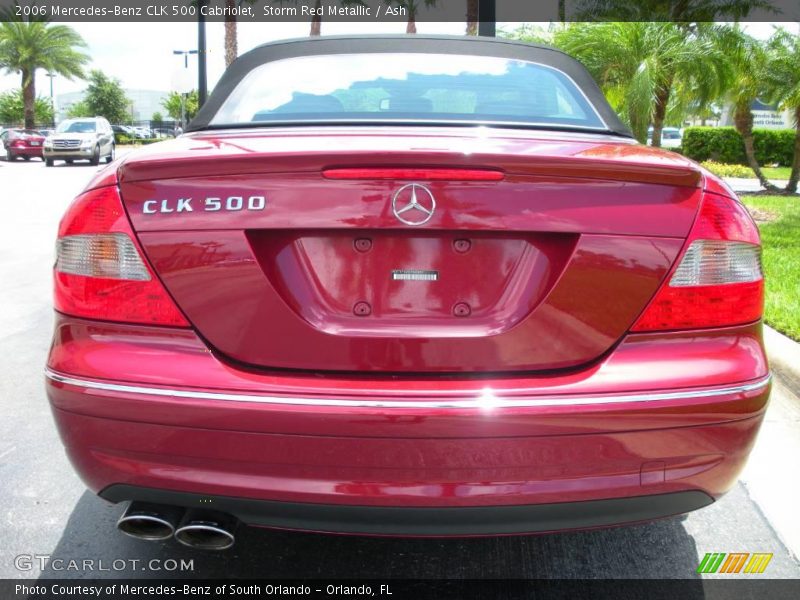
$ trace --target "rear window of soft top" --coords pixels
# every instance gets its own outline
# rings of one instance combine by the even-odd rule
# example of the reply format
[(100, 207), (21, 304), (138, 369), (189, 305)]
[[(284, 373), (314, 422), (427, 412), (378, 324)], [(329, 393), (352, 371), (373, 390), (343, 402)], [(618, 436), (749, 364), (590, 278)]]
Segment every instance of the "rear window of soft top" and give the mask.
[(302, 56), (268, 62), (252, 70), (233, 90), (211, 121), (212, 126), (240, 125), (250, 123), (393, 121), (507, 123), (605, 129), (605, 125), (587, 98), (569, 76), (554, 67), (526, 61), (488, 56), (415, 53), (363, 53)]

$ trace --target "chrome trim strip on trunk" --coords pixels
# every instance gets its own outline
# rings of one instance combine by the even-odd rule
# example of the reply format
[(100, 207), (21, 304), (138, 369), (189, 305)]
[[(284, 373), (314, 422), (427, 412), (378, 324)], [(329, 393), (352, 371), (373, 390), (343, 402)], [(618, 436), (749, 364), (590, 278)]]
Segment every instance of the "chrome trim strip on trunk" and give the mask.
[(207, 400), (262, 403), (267, 404), (331, 407), (412, 409), (478, 409), (487, 410), (509, 408), (567, 406), (679, 400), (716, 397), (762, 390), (770, 384), (771, 374), (753, 382), (733, 386), (704, 389), (688, 389), (683, 391), (597, 395), (593, 396), (529, 396), (525, 398), (497, 396), (491, 388), (486, 388), (471, 398), (450, 400), (389, 400), (299, 397), (182, 390), (111, 383), (67, 376), (45, 368), (45, 376), (53, 382), (96, 390), (198, 400)]

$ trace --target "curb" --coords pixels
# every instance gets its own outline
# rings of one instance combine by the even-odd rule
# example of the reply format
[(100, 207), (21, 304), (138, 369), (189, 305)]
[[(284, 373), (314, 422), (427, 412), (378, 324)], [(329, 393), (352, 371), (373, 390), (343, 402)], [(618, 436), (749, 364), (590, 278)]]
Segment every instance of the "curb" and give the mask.
[[(761, 186), (757, 179), (749, 178), (729, 178), (722, 178), (728, 186), (737, 194), (745, 194), (764, 193), (765, 191)], [(771, 179), (770, 182), (780, 188), (784, 188), (789, 180)]]
[(800, 344), (794, 341), (770, 327), (765, 325), (763, 330), (764, 340), (771, 369), (792, 391), (796, 396), (800, 397)]

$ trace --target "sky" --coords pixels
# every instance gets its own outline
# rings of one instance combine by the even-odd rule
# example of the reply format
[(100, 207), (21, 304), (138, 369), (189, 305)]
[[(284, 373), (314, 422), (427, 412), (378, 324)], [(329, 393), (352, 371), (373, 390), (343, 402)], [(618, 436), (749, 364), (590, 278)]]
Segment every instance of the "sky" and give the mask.
[[(175, 88), (176, 71), (183, 68), (183, 57), (174, 55), (173, 50), (196, 49), (197, 26), (193, 23), (74, 23), (70, 25), (86, 40), (92, 61), (90, 66), (120, 80), (124, 88), (168, 91)], [(239, 54), (268, 41), (308, 35), (309, 24), (304, 22), (288, 23), (240, 23), (238, 29)], [(211, 21), (207, 26), (208, 66), (209, 89), (213, 87), (224, 71), (224, 23)], [(322, 22), (322, 34), (405, 33), (405, 23), (344, 23)], [(463, 35), (465, 26), (463, 22), (435, 23), (417, 22), (418, 33)], [(54, 94), (84, 90), (86, 83), (79, 80), (71, 81), (57, 76), (54, 80)], [(752, 34), (760, 38), (768, 38), (773, 29), (772, 23), (749, 23), (744, 26)], [(19, 75), (0, 75), (0, 92), (20, 86)], [(41, 70), (37, 75), (37, 93), (42, 96), (49, 96), (49, 80)], [(196, 78), (196, 56), (189, 56), (189, 69)], [(799, 32), (797, 23), (788, 23), (788, 29)], [(513, 30), (517, 24), (500, 24), (507, 30)]]
[[(184, 68), (184, 57), (173, 55), (173, 50), (195, 49), (197, 45), (197, 23), (71, 23), (73, 27), (87, 43), (92, 62), (89, 68), (98, 69), (120, 80), (124, 88), (168, 91), (172, 89), (176, 70)], [(307, 36), (309, 28), (308, 22), (286, 23), (240, 23), (238, 27), (238, 49), (241, 54), (263, 43), (280, 39)], [(207, 25), (208, 70), (209, 90), (213, 87), (224, 71), (224, 23), (210, 21)], [(322, 21), (322, 34), (405, 33), (405, 23), (328, 23)], [(420, 23), (416, 24), (419, 33), (464, 34), (464, 22), (452, 23)], [(79, 80), (71, 81), (57, 76), (54, 81), (54, 94), (83, 90), (87, 84)], [(0, 91), (20, 87), (20, 75), (0, 75)], [(49, 80), (41, 70), (37, 75), (37, 94), (44, 96), (49, 95)], [(196, 78), (197, 56), (189, 56), (189, 68)]]

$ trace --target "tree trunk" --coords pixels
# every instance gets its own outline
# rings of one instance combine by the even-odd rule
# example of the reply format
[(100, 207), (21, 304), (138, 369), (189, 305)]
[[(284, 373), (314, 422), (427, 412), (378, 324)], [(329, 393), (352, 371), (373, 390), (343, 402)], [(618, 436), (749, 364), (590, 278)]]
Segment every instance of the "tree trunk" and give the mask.
[(409, 10), (409, 14), (406, 31), (407, 34), (417, 34), (415, 15), (414, 11)]
[(670, 95), (670, 85), (666, 84), (656, 92), (655, 105), (653, 115), (653, 125), (652, 146), (660, 148), (663, 128)]
[(785, 189), (787, 192), (796, 193), (798, 188), (798, 183), (800, 179), (800, 106), (795, 108), (795, 124), (796, 130), (792, 168), (789, 181)]
[(35, 125), (35, 100), (36, 96), (35, 87), (35, 72), (31, 72), (26, 69), (22, 69), (22, 83), (21, 83), (23, 95), (24, 115), (24, 129), (33, 129)]
[(321, 0), (315, 0), (315, 13), (311, 20), (310, 32), (309, 35), (312, 36), (321, 36), (321, 26), (322, 18), (320, 9), (321, 7)]
[(558, 15), (559, 21), (563, 25), (566, 20), (566, 11), (565, 0), (558, 0)]
[(479, 0), (466, 0), (466, 35), (471, 36), (478, 36), (479, 5)]
[(734, 124), (736, 129), (742, 137), (744, 142), (746, 158), (748, 165), (753, 171), (759, 181), (760, 185), (767, 190), (775, 192), (780, 191), (776, 186), (772, 185), (764, 175), (756, 159), (755, 154), (753, 135), (753, 117), (749, 102), (746, 102), (734, 108)]
[[(226, 15), (224, 27), (225, 29), (225, 61), (226, 67), (231, 65), (238, 55), (237, 24), (236, 17), (232, 15)], [(233, 10), (236, 5), (236, 0), (226, 0), (225, 5), (229, 10)]]

